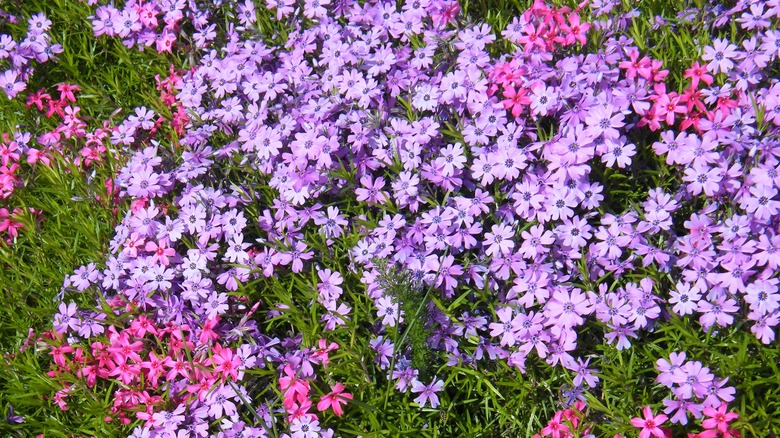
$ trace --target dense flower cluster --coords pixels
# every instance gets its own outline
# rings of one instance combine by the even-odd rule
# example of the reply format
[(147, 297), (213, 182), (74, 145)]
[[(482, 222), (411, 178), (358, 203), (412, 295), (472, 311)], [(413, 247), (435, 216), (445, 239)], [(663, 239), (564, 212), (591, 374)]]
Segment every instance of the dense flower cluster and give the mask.
[[(141, 51), (146, 47), (154, 47), (158, 53), (171, 53), (182, 32), (181, 25), (186, 22), (195, 26), (195, 33), (185, 35), (196, 48), (203, 48), (216, 37), (216, 25), (213, 21), (210, 9), (219, 6), (222, 2), (209, 2), (201, 8), (194, 1), (176, 0), (160, 0), (144, 1), (130, 0), (120, 9), (111, 4), (102, 5), (97, 8), (94, 15), (90, 17), (95, 35), (121, 38), (124, 45), (130, 48), (137, 46)], [(252, 1), (245, 1), (238, 11), (242, 22), (246, 22), (246, 17), (254, 15), (254, 7)], [(98, 0), (88, 0), (91, 5), (97, 4)]]
[(698, 419), (705, 408), (715, 408), (733, 401), (735, 389), (725, 385), (729, 379), (718, 379), (705, 367), (699, 361), (686, 361), (686, 353), (672, 353), (670, 360), (658, 359), (657, 368), (660, 372), (657, 381), (671, 389), (674, 396), (674, 399), (665, 399), (663, 403), (667, 408), (663, 411), (667, 414), (675, 413), (671, 418), (672, 423), (687, 424), (689, 413)]
[[(39, 13), (28, 19), (28, 31), (23, 40), (16, 40), (12, 35), (0, 33), (0, 88), (10, 100), (27, 88), (27, 83), (34, 70), (34, 62), (41, 63), (56, 59), (56, 55), (62, 52), (62, 45), (52, 42), (49, 33), (52, 23), (43, 13)], [(19, 18), (11, 14), (1, 13), (0, 18), (0, 24), (7, 20), (12, 23), (18, 22)]]
[[(206, 436), (210, 428), (209, 423), (213, 420), (223, 421), (221, 429), (248, 437), (266, 436), (264, 428), (269, 424), (254, 427), (238, 421), (236, 415), (239, 406), (256, 406), (244, 387), (235, 383), (243, 380), (246, 369), (265, 367), (265, 361), (285, 363), (283, 376), (278, 379), (292, 428), (307, 426), (312, 429), (317, 425), (317, 416), (309, 411), (312, 405), (309, 393), (314, 376), (314, 365), (329, 365), (328, 354), (339, 346), (321, 339), (319, 348), (299, 350), (296, 340), (291, 339), (281, 346), (278, 340), (269, 340), (263, 345), (243, 343), (234, 348), (226, 347), (242, 337), (235, 332), (227, 332), (218, 315), (199, 326), (191, 326), (174, 322), (160, 323), (147, 317), (142, 310), (117, 297), (108, 303), (106, 312), (88, 313), (79, 311), (75, 304), (61, 304), (55, 323), (54, 331), (44, 336), (54, 365), (48, 376), (55, 379), (67, 373), (82, 379), (89, 388), (104, 387), (109, 380), (121, 382), (122, 386), (114, 387), (112, 395), (114, 402), (106, 421), (118, 420), (127, 425), (136, 419), (143, 420), (143, 429), (157, 436), (167, 436), (178, 431), (188, 436)], [(340, 383), (336, 383), (332, 391), (321, 396), (316, 406), (320, 412), (331, 408), (336, 415), (343, 415), (342, 403), (351, 397)], [(63, 410), (69, 410), (69, 396), (75, 385), (64, 378), (64, 386), (51, 399)], [(268, 406), (253, 409), (268, 418)], [(301, 355), (287, 356), (281, 352), (291, 348)], [(302, 367), (297, 374), (291, 370), (291, 364)], [(252, 315), (253, 309), (246, 314), (245, 324)], [(82, 276), (89, 280), (93, 274), (87, 273)], [(66, 333), (71, 335), (67, 341), (62, 338)], [(106, 321), (116, 321), (116, 326)]]
[[(409, 0), (399, 7), (393, 2), (268, 1), (267, 7), (291, 27), (284, 44), (273, 46), (249, 30), (257, 15), (250, 1), (239, 6), (238, 21), (219, 38), (201, 14), (193, 11), (196, 67), (168, 79), (166, 93), (178, 110), (173, 126), (181, 136), (177, 144), (153, 136), (156, 114), (142, 107), (111, 131), (111, 144), (125, 146), (133, 155), (115, 180), (120, 192), (134, 203), (115, 233), (105, 269), (84, 265), (65, 281), (65, 292), (99, 291), (99, 297), (135, 309), (130, 326), (144, 317), (154, 327), (188, 327), (178, 340), (205, 348), (199, 368), (222, 401), (184, 394), (200, 375), (194, 373), (165, 379), (173, 408), (142, 410), (136, 436), (166, 436), (185, 429), (200, 436), (218, 432), (264, 437), (264, 428), (244, 425), (233, 402), (254, 398), (238, 368), (272, 368), (284, 401), (284, 412), (273, 412), (271, 400), (258, 400), (267, 423), (284, 417), (292, 438), (324, 434), (312, 410), (311, 381), (328, 379), (313, 370), (328, 346), (306, 346), (299, 336), (265, 332), (243, 312), (250, 306), (240, 294), (248, 283), (301, 282), (313, 288), (314, 298), (303, 302), (334, 337), (347, 328), (354, 303), (345, 289), (361, 282), (375, 309), (376, 321), (365, 322), (377, 366), (419, 405), (437, 407), (445, 384), (413, 359), (412, 345), (395, 345), (392, 334), (415, 322), (399, 296), (384, 282), (380, 259), (408, 272), (424, 303), (428, 347), (447, 363), (478, 367), (500, 359), (524, 373), (528, 362), (566, 368), (574, 374), (573, 401), (599, 382), (578, 336), (586, 323), (603, 328), (607, 342), (622, 350), (675, 315), (695, 315), (705, 332), (744, 322), (763, 343), (772, 343), (778, 319), (778, 139), (780, 86), (767, 72), (778, 57), (778, 33), (763, 22), (775, 23), (780, 5), (743, 13), (744, 40), (716, 39), (685, 74), (691, 85), (680, 93), (667, 88), (670, 74), (659, 61), (645, 57), (627, 36), (604, 34), (604, 45), (591, 54), (580, 50), (592, 31), (607, 28), (607, 2), (591, 5), (595, 21), (589, 25), (582, 9), (556, 8), (539, 1), (500, 32), (515, 51), (496, 59), (487, 52), (497, 35), (485, 24), (460, 26), (457, 2)], [(185, 1), (99, 6), (93, 23), (96, 33), (123, 38), (128, 46), (158, 44), (158, 51), (167, 51), (180, 28)], [(659, 362), (660, 380), (677, 397), (666, 406), (676, 423), (726, 406), (734, 392), (700, 363), (681, 354)], [(615, 176), (636, 175), (662, 165), (671, 177), (634, 206), (610, 200)], [(72, 309), (68, 303), (57, 318), (79, 321), (60, 330), (69, 345), (92, 342), (111, 326), (101, 323), (101, 312)], [(144, 350), (149, 356), (113, 358), (104, 375), (134, 385), (152, 354), (159, 360), (181, 358), (169, 350)], [(339, 414), (347, 395), (337, 382), (317, 406)], [(426, 298), (432, 294), (473, 304), (446, 311)], [(651, 411), (636, 422), (646, 435), (659, 433)], [(263, 303), (266, 317), (285, 315), (287, 303)], [(337, 260), (334, 244), (351, 246), (349, 267)], [(252, 344), (252, 364), (233, 362), (240, 349)], [(658, 130), (661, 139), (649, 148), (640, 140)], [(112, 349), (127, 329), (113, 324)], [(657, 272), (679, 280), (669, 292)], [(216, 421), (199, 430), (198, 411)], [(84, 349), (83, 364), (92, 366), (96, 352)], [(144, 335), (130, 334), (125, 342), (144, 344)], [(124, 364), (138, 372), (115, 371)]]

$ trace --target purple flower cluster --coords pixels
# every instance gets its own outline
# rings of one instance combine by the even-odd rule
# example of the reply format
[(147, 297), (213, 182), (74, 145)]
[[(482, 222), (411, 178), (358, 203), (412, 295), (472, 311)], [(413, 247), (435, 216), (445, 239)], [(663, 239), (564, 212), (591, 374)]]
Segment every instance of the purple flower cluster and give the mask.
[[(216, 36), (216, 23), (210, 21), (212, 9), (220, 6), (222, 1), (210, 2), (204, 6), (199, 6), (194, 0), (161, 0), (143, 1), (131, 0), (124, 3), (122, 10), (111, 4), (98, 6), (94, 15), (90, 17), (95, 35), (121, 38), (124, 45), (129, 48), (136, 47), (142, 50), (146, 47), (154, 46), (158, 53), (166, 52), (171, 53), (175, 44), (182, 33), (181, 25), (185, 22), (194, 26), (195, 32), (186, 36), (199, 49), (206, 47)], [(242, 23), (247, 24), (247, 17), (254, 16), (254, 4), (250, 1), (246, 1), (237, 9)], [(98, 4), (98, 0), (89, 0), (90, 5)]]
[(705, 408), (717, 408), (723, 403), (727, 404), (734, 400), (735, 388), (726, 385), (728, 378), (718, 379), (699, 361), (686, 361), (686, 353), (680, 353), (672, 353), (670, 359), (658, 359), (655, 366), (659, 372), (657, 382), (671, 389), (674, 398), (664, 399), (665, 413), (670, 416), (671, 422), (685, 425), (688, 421), (688, 414), (692, 415), (697, 419), (702, 418), (702, 413)]
[[(33, 62), (44, 63), (50, 60), (56, 59), (56, 55), (62, 52), (62, 48), (59, 44), (53, 43), (48, 33), (52, 23), (42, 12), (32, 16), (28, 21), (28, 29), (24, 39), (20, 41), (14, 39), (13, 35), (0, 33), (0, 88), (9, 99), (13, 99), (17, 94), (25, 90), (28, 82), (34, 71)], [(0, 17), (0, 21), (8, 20), (16, 23), (17, 17), (9, 15), (4, 17)]]

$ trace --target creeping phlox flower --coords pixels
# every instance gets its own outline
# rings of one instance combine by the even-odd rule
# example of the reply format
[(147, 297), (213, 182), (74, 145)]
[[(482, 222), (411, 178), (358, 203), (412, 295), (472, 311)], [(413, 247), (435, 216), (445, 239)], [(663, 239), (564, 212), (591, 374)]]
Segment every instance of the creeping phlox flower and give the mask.
[(637, 417), (631, 419), (631, 424), (637, 428), (642, 428), (639, 434), (639, 438), (648, 438), (652, 436), (659, 438), (665, 438), (667, 435), (667, 431), (659, 426), (665, 423), (668, 417), (665, 415), (661, 414), (654, 416), (651, 407), (647, 406), (643, 410), (643, 414), (644, 418)]
[(413, 400), (421, 407), (423, 407), (430, 402), (431, 408), (436, 408), (440, 405), (440, 401), (436, 393), (441, 391), (444, 387), (444, 383), (441, 379), (434, 378), (430, 384), (426, 385), (417, 380), (412, 381), (411, 392), (421, 394)]
[[(128, 327), (121, 328), (103, 324), (107, 315), (81, 311), (73, 303), (60, 306), (55, 331), (44, 334), (44, 342), (49, 343), (53, 366), (48, 375), (55, 379), (65, 373), (72, 373), (78, 378), (83, 379), (90, 388), (105, 380), (118, 380), (123, 385), (114, 391), (115, 402), (106, 421), (118, 420), (124, 424), (132, 423), (134, 417), (144, 421), (143, 431), (163, 435), (192, 427), (206, 431), (210, 420), (235, 419), (239, 409), (252, 398), (240, 384), (247, 369), (266, 366), (263, 357), (282, 359), (275, 347), (280, 341), (268, 339), (264, 345), (242, 344), (235, 348), (223, 346), (231, 340), (219, 319), (205, 321), (201, 328), (169, 322), (161, 325), (118, 299), (110, 303), (112, 316), (131, 313), (137, 315)], [(295, 369), (289, 364), (284, 367), (284, 376), (279, 379), (292, 430), (303, 422), (314, 424), (318, 417), (308, 412), (312, 404), (309, 396), (315, 376), (313, 365), (328, 363), (328, 353), (339, 347), (322, 339), (318, 344), (320, 348), (303, 350)], [(343, 403), (353, 398), (341, 383), (337, 383), (328, 394), (322, 396), (317, 406), (320, 412), (331, 408), (337, 416), (344, 415)], [(52, 399), (63, 411), (68, 409), (72, 382), (63, 382), (64, 386)], [(170, 390), (179, 393), (174, 410), (166, 411), (163, 395)], [(264, 437), (262, 428), (246, 427), (250, 431)], [(82, 328), (90, 324), (99, 327), (85, 334)], [(91, 341), (81, 340), (74, 336), (80, 336)], [(189, 339), (196, 339), (201, 348)], [(70, 333), (68, 340), (62, 337)]]

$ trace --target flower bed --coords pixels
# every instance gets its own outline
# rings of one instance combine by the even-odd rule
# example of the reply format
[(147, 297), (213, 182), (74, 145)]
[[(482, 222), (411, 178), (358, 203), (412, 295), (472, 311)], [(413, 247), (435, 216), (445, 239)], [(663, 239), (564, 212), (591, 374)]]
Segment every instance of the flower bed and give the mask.
[[(97, 38), (120, 38), (126, 47), (165, 52), (184, 50), (192, 63), (158, 81), (170, 118), (139, 106), (121, 122), (97, 132), (127, 161), (113, 181), (119, 197), (132, 202), (110, 242), (108, 257), (84, 265), (66, 278), (53, 330), (42, 337), (52, 361), (49, 377), (61, 385), (51, 400), (63, 411), (83, 392), (109, 394), (112, 402), (104, 421), (128, 425), (133, 436), (325, 436), (366, 434), (383, 426), (347, 422), (393, 403), (429, 416), (407, 420), (409, 427), (431, 427), (435, 413), (468, 409), (459, 379), (497, 374), (526, 385), (526, 393), (561, 405), (529, 423), (544, 436), (617, 433), (662, 436), (672, 428), (705, 436), (734, 436), (753, 412), (741, 377), (722, 365), (701, 362), (705, 349), (699, 341), (669, 340), (684, 325), (694, 340), (740, 339), (741, 349), (773, 348), (778, 317), (778, 137), (780, 88), (776, 82), (780, 7), (771, 3), (680, 12), (678, 28), (708, 29), (713, 38), (699, 58), (683, 66), (654, 59), (636, 33), (636, 14), (607, 1), (560, 7), (538, 1), (499, 29), (463, 21), (457, 1), (411, 1), (403, 3), (267, 2), (263, 11), (251, 2), (206, 6), (166, 1), (97, 6), (91, 21)], [(615, 361), (642, 345), (641, 359), (652, 364), (635, 385), (642, 402), (610, 407)], [(95, 301), (90, 309), (73, 301), (86, 293)], [(599, 419), (588, 421), (585, 404)]]

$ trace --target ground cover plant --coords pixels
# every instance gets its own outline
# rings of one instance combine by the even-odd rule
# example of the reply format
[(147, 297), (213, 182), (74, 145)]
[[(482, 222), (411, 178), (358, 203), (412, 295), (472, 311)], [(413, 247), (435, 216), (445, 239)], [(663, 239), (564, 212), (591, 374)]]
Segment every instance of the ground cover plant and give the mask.
[(3, 106), (1, 246), (5, 301), (0, 382), (5, 420), (0, 429), (10, 436), (256, 437), (375, 436), (773, 436), (780, 428), (776, 328), (778, 321), (778, 139), (780, 88), (777, 81), (780, 5), (776, 2), (702, 3), (593, 1), (589, 2), (463, 3), (448, 0), (372, 1), (59, 1), (2, 6), (0, 82), (9, 104)]

